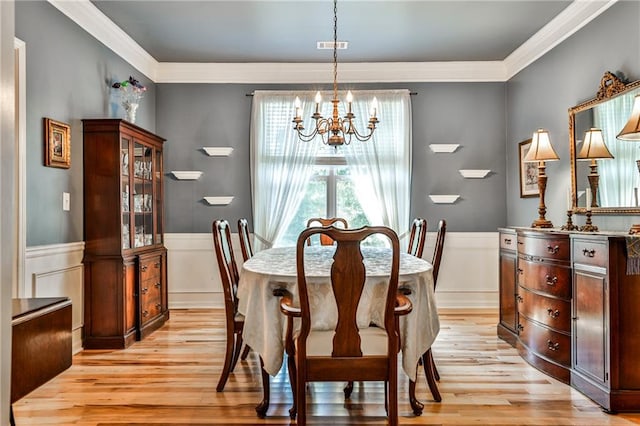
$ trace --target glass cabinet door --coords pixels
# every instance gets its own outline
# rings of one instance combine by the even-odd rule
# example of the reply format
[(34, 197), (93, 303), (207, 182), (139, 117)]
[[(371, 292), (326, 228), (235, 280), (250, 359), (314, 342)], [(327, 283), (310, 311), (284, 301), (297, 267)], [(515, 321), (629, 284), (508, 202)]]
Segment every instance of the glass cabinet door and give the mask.
[(153, 149), (135, 141), (134, 148), (134, 192), (133, 196), (135, 220), (135, 234), (133, 244), (135, 248), (154, 244), (153, 238), (154, 232), (154, 216), (153, 169)]
[(155, 243), (159, 244), (163, 243), (163, 202), (163, 195), (162, 178), (163, 174), (162, 155), (160, 151), (154, 151), (154, 160), (155, 166), (154, 171), (155, 183), (154, 181), (155, 189), (155, 213), (154, 217), (156, 221), (156, 226)]
[(130, 139), (126, 137), (121, 137), (120, 152), (121, 187), (122, 199), (121, 204), (122, 228), (122, 249), (131, 249), (131, 209), (130, 211), (131, 201), (130, 174), (131, 167), (129, 163), (130, 153)]

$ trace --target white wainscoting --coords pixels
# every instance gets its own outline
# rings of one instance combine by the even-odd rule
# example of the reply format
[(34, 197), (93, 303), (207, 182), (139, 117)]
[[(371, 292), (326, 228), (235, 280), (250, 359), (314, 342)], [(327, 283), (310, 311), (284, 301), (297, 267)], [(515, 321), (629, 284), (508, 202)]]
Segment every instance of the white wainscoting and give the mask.
[(79, 352), (82, 348), (83, 310), (84, 306), (83, 293), (83, 267), (82, 262), (84, 247), (84, 242), (28, 247), (26, 251), (25, 262), (25, 280), (23, 287), (19, 289), (19, 297), (69, 297), (72, 302), (72, 312), (73, 352)]
[[(438, 280), (436, 294), (438, 306), (444, 308), (498, 308), (498, 232), (470, 233), (448, 232), (446, 236), (443, 258)], [(168, 250), (168, 274), (169, 308), (202, 308), (223, 306), (222, 289), (211, 234), (165, 234), (165, 244)], [(239, 268), (243, 263), (237, 234), (231, 234), (235, 257)], [(435, 233), (428, 233), (424, 256), (427, 261), (431, 259), (435, 237)]]

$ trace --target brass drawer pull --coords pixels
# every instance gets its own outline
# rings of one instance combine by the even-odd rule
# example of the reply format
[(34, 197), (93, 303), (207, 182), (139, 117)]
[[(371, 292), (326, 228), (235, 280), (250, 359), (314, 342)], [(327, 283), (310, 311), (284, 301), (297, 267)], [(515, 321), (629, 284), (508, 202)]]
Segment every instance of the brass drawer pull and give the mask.
[(523, 303), (524, 300), (522, 296), (518, 295), (517, 294), (516, 299), (518, 303)]
[(161, 286), (161, 282), (156, 282), (154, 286), (157, 288), (160, 288)]
[(506, 245), (511, 245), (512, 241), (510, 238), (504, 238), (504, 240), (503, 240)]
[(524, 269), (518, 268), (517, 269), (518, 274), (523, 274), (524, 271), (522, 270)]
[(584, 256), (589, 257), (591, 258), (595, 256), (595, 250), (593, 249), (590, 250), (586, 248), (585, 247), (582, 251)]
[(518, 324), (517, 326), (517, 330), (520, 332), (524, 330), (524, 326), (523, 328), (522, 324)]
[(143, 318), (144, 317), (147, 317), (149, 314), (150, 313), (146, 310), (145, 309), (142, 313)]
[(141, 291), (142, 294), (147, 294), (148, 290), (148, 288), (146, 287), (144, 288), (142, 288)]
[(144, 264), (146, 265), (141, 265), (141, 268), (140, 268), (142, 272), (146, 271), (148, 269), (148, 265)]
[(558, 318), (560, 314), (559, 310), (554, 310), (550, 308), (548, 308), (547, 311), (548, 315), (553, 318)]
[(547, 249), (548, 253), (555, 254), (557, 254), (559, 251), (559, 246), (557, 245), (553, 247), (551, 246), (547, 246)]
[(550, 340), (548, 340), (547, 343), (547, 348), (552, 351), (558, 351), (560, 346), (560, 344), (556, 342), (555, 343)]
[(551, 277), (551, 276), (547, 274), (545, 277), (546, 281), (546, 284), (552, 286), (556, 284), (557, 284), (558, 280), (557, 276), (555, 276)]
[(155, 307), (159, 310), (162, 306), (160, 303), (156, 303)]
[(154, 264), (155, 268), (160, 268), (161, 263), (159, 262), (157, 262)]

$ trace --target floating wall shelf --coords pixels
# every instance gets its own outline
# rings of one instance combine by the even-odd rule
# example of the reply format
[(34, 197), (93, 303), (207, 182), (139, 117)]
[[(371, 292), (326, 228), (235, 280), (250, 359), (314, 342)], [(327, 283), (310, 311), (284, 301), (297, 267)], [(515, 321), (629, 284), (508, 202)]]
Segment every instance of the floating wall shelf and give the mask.
[(431, 150), (435, 153), (451, 153), (455, 152), (460, 145), (458, 144), (430, 144), (429, 146)]
[(181, 180), (196, 180), (200, 178), (203, 173), (204, 172), (198, 171), (171, 171), (171, 172), (176, 179)]
[(491, 171), (491, 170), (468, 169), (467, 169), (463, 170), (459, 170), (460, 174), (465, 178), (472, 178), (481, 179), (486, 177)]
[(231, 203), (234, 197), (232, 196), (205, 196), (204, 199), (209, 205), (227, 205)]
[(203, 149), (209, 157), (210, 156), (230, 156), (233, 151), (233, 147), (203, 147)]
[(429, 195), (430, 198), (434, 203), (439, 204), (452, 204), (461, 196), (459, 195)]

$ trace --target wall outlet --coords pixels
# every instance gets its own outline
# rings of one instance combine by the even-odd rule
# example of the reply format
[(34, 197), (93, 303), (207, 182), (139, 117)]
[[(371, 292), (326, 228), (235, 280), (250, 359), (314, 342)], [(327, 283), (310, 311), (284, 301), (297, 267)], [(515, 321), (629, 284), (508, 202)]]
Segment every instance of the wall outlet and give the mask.
[(63, 192), (62, 200), (63, 210), (64, 211), (70, 211), (70, 193), (66, 192)]

